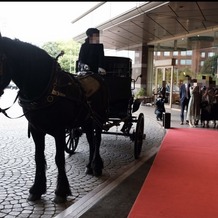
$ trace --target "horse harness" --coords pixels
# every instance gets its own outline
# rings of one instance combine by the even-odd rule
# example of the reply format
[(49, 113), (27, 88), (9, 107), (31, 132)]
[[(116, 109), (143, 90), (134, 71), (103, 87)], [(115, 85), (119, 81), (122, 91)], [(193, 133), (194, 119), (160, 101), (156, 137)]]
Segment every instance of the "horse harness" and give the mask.
[[(24, 114), (15, 118), (19, 118), (23, 116), (27, 113), (34, 110), (39, 110), (50, 106), (56, 102), (61, 98), (65, 98), (69, 100), (74, 101), (83, 106), (87, 109), (87, 117), (84, 119), (88, 119), (90, 117), (99, 125), (102, 127), (102, 125), (98, 118), (96, 113), (92, 109), (90, 105), (89, 98), (94, 93), (97, 91), (100, 85), (97, 81), (90, 77), (91, 73), (86, 74), (78, 76), (72, 76), (62, 70), (57, 61), (57, 59), (60, 55), (54, 60), (52, 75), (47, 87), (41, 96), (33, 100), (30, 100), (23, 97), (21, 92), (19, 91), (13, 103), (10, 107), (3, 109), (0, 108), (0, 113), (2, 112), (6, 117), (11, 118), (11, 117), (7, 115), (6, 111), (15, 103), (18, 98), (19, 100), (19, 105), (27, 110)], [(3, 75), (3, 70), (4, 72), (3, 66), (4, 56), (2, 56), (0, 61), (0, 76)], [(87, 83), (91, 83), (91, 86), (87, 86)], [(78, 120), (80, 116), (77, 116)], [(79, 124), (79, 119), (78, 122)]]
[[(82, 75), (76, 77), (67, 73), (63, 71), (57, 61), (60, 56), (64, 54), (61, 52), (54, 60), (52, 72), (52, 75), (48, 84), (44, 92), (38, 98), (34, 99), (27, 99), (23, 96), (21, 92), (19, 91), (13, 103), (10, 107), (3, 109), (0, 108), (0, 113), (3, 113), (7, 118), (16, 119), (7, 115), (6, 111), (15, 103), (17, 99), (19, 99), (19, 103), (21, 107), (25, 108), (27, 112), (20, 116), (15, 118), (19, 118), (23, 116), (27, 113), (34, 110), (38, 110), (50, 106), (56, 102), (60, 99), (60, 97), (66, 98), (72, 101), (75, 101), (86, 108), (87, 108), (87, 118), (90, 117), (99, 125), (102, 127), (103, 126), (97, 117), (99, 116), (92, 110), (90, 105), (89, 98), (93, 93), (97, 91), (100, 85), (98, 81), (91, 79), (90, 75)], [(4, 71), (4, 66), (6, 58), (6, 55), (0, 55), (0, 76), (2, 76)], [(92, 86), (87, 86), (87, 81), (92, 84)]]

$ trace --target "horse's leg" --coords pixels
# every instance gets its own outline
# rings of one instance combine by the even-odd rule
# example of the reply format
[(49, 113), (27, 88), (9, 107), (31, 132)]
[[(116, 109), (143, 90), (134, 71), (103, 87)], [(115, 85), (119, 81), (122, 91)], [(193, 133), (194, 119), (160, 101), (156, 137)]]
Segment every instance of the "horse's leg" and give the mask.
[(101, 176), (102, 174), (102, 170), (104, 166), (103, 161), (100, 155), (100, 149), (101, 141), (102, 137), (101, 139), (102, 130), (101, 128), (97, 126), (95, 130), (96, 130), (95, 132), (94, 139), (95, 147), (94, 154), (92, 162), (93, 175), (96, 176)]
[(84, 131), (86, 134), (87, 140), (89, 144), (89, 162), (86, 167), (86, 174), (92, 174), (96, 176), (98, 176), (102, 175), (103, 163), (102, 159), (100, 155), (101, 134), (101, 130), (98, 126), (96, 129), (96, 132), (94, 132), (94, 126), (93, 122), (91, 122), (87, 125), (83, 127)]
[(44, 153), (45, 145), (45, 134), (36, 130), (36, 129), (29, 127), (35, 144), (35, 158), (36, 168), (34, 184), (32, 186), (29, 191), (30, 194), (29, 195), (28, 200), (33, 201), (35, 201), (41, 199), (41, 195), (46, 193), (46, 172), (45, 174), (46, 168), (46, 162)]
[(56, 194), (54, 201), (56, 203), (62, 203), (66, 201), (67, 197), (67, 196), (71, 195), (71, 192), (68, 180), (66, 173), (65, 164), (65, 130), (61, 131), (60, 131), (54, 136), (55, 140), (56, 148), (56, 153), (55, 160), (58, 170), (57, 184), (55, 192), (55, 196)]
[(89, 161), (87, 165), (86, 164), (86, 169), (85, 173), (88, 174), (92, 175), (93, 173), (93, 169), (92, 171), (91, 164), (93, 159), (94, 151), (94, 135), (93, 124), (94, 123), (90, 122), (88, 124), (83, 127), (83, 131), (86, 133), (86, 137), (89, 145)]

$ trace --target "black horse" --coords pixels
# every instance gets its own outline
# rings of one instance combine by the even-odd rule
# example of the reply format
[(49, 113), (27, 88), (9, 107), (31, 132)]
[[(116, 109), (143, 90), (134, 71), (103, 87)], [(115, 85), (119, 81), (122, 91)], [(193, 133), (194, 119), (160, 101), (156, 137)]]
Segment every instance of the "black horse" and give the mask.
[[(4, 90), (12, 79), (19, 89), (19, 103), (22, 108), (29, 125), (29, 131), (35, 144), (35, 156), (36, 170), (34, 183), (30, 189), (28, 200), (32, 201), (39, 200), (42, 194), (46, 194), (46, 161), (44, 153), (45, 147), (45, 135), (48, 134), (54, 137), (56, 148), (55, 162), (58, 169), (57, 183), (54, 202), (59, 203), (64, 202), (71, 193), (65, 169), (65, 137), (66, 129), (71, 129), (81, 127), (86, 134), (90, 149), (89, 160), (86, 170), (86, 173), (98, 176), (102, 175), (103, 163), (100, 154), (101, 135), (103, 127), (107, 120), (107, 98), (107, 89), (102, 78), (98, 74), (92, 74), (81, 77), (68, 73), (61, 69), (56, 59), (51, 57), (47, 52), (29, 43), (23, 42), (17, 39), (13, 40), (9, 38), (0, 36), (0, 97), (4, 92)], [(2, 108), (0, 112), (5, 112)]]

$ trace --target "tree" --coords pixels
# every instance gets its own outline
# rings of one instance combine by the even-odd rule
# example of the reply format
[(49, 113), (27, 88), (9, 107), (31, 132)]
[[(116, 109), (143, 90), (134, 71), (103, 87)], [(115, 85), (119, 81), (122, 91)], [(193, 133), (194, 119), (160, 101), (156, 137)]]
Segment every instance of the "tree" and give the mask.
[(211, 57), (206, 60), (205, 61), (203, 67), (201, 69), (200, 73), (203, 75), (207, 75), (214, 76), (216, 74), (217, 68), (217, 63), (218, 55), (215, 55)]
[(50, 55), (55, 58), (56, 58), (59, 53), (60, 53), (59, 48), (59, 43), (57, 42), (48, 42), (46, 43), (42, 46), (42, 50), (43, 49)]
[(59, 57), (58, 61), (62, 69), (66, 71), (71, 73), (75, 73), (76, 71), (75, 69), (76, 65), (76, 61), (78, 58), (78, 57), (80, 46), (81, 45), (73, 40), (68, 40), (70, 41), (49, 42), (45, 43), (42, 47), (48, 54), (55, 58), (62, 52), (60, 51), (64, 51), (64, 55), (60, 57)]

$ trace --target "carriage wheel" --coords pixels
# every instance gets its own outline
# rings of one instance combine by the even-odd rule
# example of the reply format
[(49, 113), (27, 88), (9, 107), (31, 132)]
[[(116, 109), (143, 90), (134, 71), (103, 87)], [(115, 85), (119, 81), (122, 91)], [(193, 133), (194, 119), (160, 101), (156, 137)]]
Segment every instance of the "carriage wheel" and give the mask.
[(79, 140), (79, 138), (82, 134), (81, 130), (76, 128), (77, 129), (67, 129), (66, 132), (66, 138), (65, 143), (66, 141), (65, 150), (66, 152), (70, 154), (74, 154), (75, 151), (77, 147)]
[(138, 159), (140, 155), (142, 147), (143, 140), (145, 139), (144, 128), (144, 117), (143, 113), (140, 113), (137, 121), (136, 127), (135, 138), (134, 151), (134, 155), (135, 159)]

